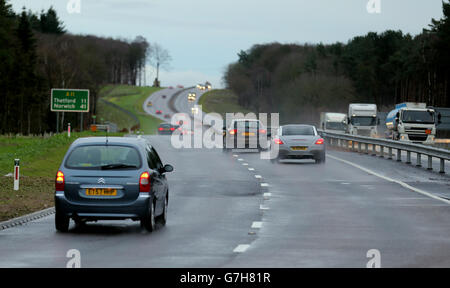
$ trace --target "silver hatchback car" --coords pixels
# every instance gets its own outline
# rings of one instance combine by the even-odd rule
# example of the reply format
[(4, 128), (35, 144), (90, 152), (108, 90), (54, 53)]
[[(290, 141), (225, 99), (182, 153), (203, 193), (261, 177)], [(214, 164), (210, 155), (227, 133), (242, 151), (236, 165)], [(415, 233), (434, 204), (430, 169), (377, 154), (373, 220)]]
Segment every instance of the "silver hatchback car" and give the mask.
[(279, 150), (278, 156), (271, 161), (273, 162), (277, 162), (284, 159), (314, 159), (318, 163), (325, 163), (326, 158), (325, 155), (326, 148), (324, 139), (319, 135), (315, 127), (311, 125), (295, 125), (294, 124), (281, 126), (279, 127), (277, 135), (273, 137), (272, 141), (273, 141), (272, 145), (277, 145)]
[(58, 231), (67, 232), (71, 218), (77, 223), (83, 223), (88, 221), (127, 219), (140, 220), (143, 227), (150, 231), (155, 229), (158, 222), (164, 225), (167, 220), (167, 212), (169, 196), (169, 191), (165, 173), (173, 171), (173, 167), (169, 165), (163, 165), (156, 151), (145, 139), (117, 137), (90, 137), (77, 139), (69, 148), (56, 175), (55, 190), (55, 226)]

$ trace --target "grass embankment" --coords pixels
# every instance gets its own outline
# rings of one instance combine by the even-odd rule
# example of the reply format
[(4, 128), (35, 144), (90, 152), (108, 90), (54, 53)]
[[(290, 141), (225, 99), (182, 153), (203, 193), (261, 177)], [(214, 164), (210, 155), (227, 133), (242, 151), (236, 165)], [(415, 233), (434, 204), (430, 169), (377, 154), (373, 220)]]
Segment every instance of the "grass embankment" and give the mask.
[[(163, 121), (145, 113), (142, 107), (145, 100), (153, 93), (161, 89), (160, 88), (148, 87), (142, 87), (123, 85), (108, 85), (101, 90), (100, 95), (104, 99), (115, 104), (132, 113), (139, 119), (140, 124), (140, 128), (139, 130), (145, 134), (155, 134), (158, 126)], [(136, 124), (131, 116), (99, 101), (99, 113), (98, 117), (111, 122), (115, 123), (119, 126), (119, 130), (125, 128), (129, 130)]]
[[(79, 137), (96, 136), (104, 136), (104, 132), (84, 132), (80, 133), (72, 133), (71, 138), (67, 138), (67, 134), (60, 134), (46, 137), (6, 136), (0, 136), (0, 221), (9, 219), (53, 206), (54, 183), (55, 175), (68, 148), (73, 141)], [(13, 173), (14, 165), (14, 159), (20, 159), (20, 187), (19, 191), (13, 191), (13, 177), (5, 177), (6, 174)], [(123, 133), (109, 133), (110, 136), (123, 136)]]
[(238, 99), (237, 95), (230, 90), (226, 90), (222, 89), (220, 90), (213, 90), (206, 93), (202, 95), (199, 101), (199, 104), (202, 105), (202, 110), (207, 113), (215, 112), (221, 114), (224, 118), (226, 115), (226, 113), (236, 113), (240, 112), (245, 114), (251, 112), (251, 111), (242, 107), (238, 103)]

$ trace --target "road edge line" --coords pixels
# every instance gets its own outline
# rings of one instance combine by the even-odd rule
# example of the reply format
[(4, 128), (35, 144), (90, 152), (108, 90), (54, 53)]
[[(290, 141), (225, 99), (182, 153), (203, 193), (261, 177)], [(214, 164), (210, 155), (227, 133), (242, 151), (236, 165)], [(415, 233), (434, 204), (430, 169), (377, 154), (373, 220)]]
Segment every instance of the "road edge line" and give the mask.
[(450, 201), (437, 196), (430, 193), (414, 187), (402, 181), (398, 180), (382, 175), (371, 170), (367, 168), (363, 167), (359, 165), (343, 159), (327, 154), (327, 157), (329, 157), (333, 159), (347, 164), (366, 172), (370, 174), (385, 180), (391, 182), (398, 184), (407, 189), (423, 195), (450, 205)]

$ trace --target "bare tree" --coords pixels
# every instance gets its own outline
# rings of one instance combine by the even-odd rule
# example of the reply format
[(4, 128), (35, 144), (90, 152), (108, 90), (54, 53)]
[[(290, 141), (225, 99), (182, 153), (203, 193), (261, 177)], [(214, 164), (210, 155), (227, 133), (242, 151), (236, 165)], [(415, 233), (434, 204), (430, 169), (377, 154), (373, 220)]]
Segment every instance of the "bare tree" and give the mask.
[(154, 43), (150, 48), (150, 62), (152, 66), (156, 67), (157, 73), (156, 78), (154, 84), (154, 86), (158, 87), (160, 86), (159, 75), (159, 70), (160, 68), (166, 70), (170, 68), (169, 64), (172, 59), (168, 51), (169, 50), (167, 50), (157, 43)]

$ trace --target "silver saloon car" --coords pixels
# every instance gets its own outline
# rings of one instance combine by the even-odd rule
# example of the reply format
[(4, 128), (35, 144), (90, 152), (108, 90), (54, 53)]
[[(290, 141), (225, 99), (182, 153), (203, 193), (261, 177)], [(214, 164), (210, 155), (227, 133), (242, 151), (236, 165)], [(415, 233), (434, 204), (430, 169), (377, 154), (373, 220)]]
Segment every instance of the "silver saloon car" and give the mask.
[(277, 157), (272, 159), (272, 162), (277, 162), (284, 159), (313, 159), (317, 163), (325, 163), (325, 153), (326, 149), (324, 140), (318, 133), (315, 127), (311, 125), (290, 125), (280, 126), (277, 135), (273, 137), (272, 144), (277, 146), (279, 150)]
[(76, 139), (68, 150), (56, 175), (55, 188), (55, 226), (58, 231), (64, 232), (68, 231), (70, 218), (74, 220), (78, 225), (88, 221), (126, 219), (140, 220), (143, 227), (149, 231), (153, 231), (157, 222), (165, 225), (167, 217), (168, 198), (169, 189), (165, 174), (174, 170), (171, 165), (163, 165), (155, 149), (145, 139), (118, 137), (90, 137)]

